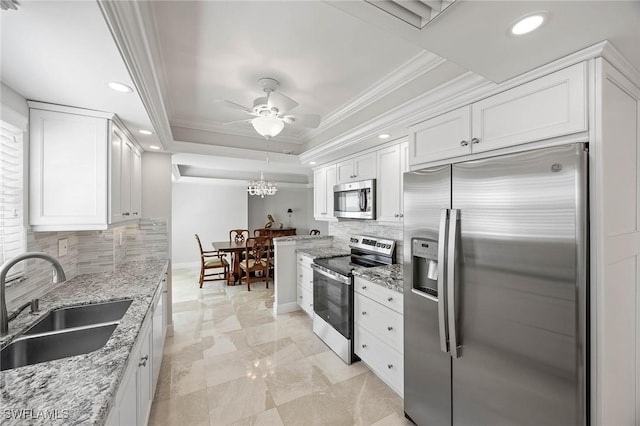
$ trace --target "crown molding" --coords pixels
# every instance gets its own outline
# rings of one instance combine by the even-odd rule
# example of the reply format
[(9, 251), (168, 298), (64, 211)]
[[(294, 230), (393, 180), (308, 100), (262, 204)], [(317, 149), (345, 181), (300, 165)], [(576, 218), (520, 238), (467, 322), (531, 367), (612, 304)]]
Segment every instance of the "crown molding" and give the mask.
[(633, 66), (612, 44), (607, 42), (603, 47), (601, 54), (603, 58), (607, 60), (610, 64), (620, 72), (632, 80), (636, 85), (640, 85), (640, 71)]
[(149, 25), (144, 19), (140, 7), (146, 2), (126, 2), (103, 0), (96, 0), (99, 6), (108, 27), (132, 79), (160, 142), (166, 150), (173, 140), (167, 113), (160, 89), (159, 80), (154, 62), (151, 48), (145, 30)]
[(382, 116), (376, 117), (331, 140), (300, 154), (300, 160), (304, 164), (319, 157), (334, 154), (348, 146), (356, 144), (377, 134), (384, 129), (399, 127), (406, 127), (428, 118), (432, 111), (444, 112), (449, 109), (453, 109), (463, 98), (467, 98), (469, 94), (495, 84), (472, 72), (468, 72), (389, 111)]
[(637, 70), (613, 47), (609, 41), (603, 41), (598, 43), (513, 78), (505, 82), (498, 84), (491, 82), (476, 74), (468, 72), (426, 93), (391, 110), (383, 116), (372, 119), (330, 140), (308, 150), (300, 154), (301, 163), (306, 164), (319, 158), (338, 154), (344, 148), (361, 142), (386, 129), (397, 127), (408, 127), (435, 116), (465, 105), (475, 102), (583, 61), (603, 56), (615, 66), (617, 65), (634, 76), (640, 76)]
[[(243, 129), (234, 128), (223, 124), (199, 122), (179, 118), (171, 120), (171, 126), (184, 128), (202, 131), (246, 137), (263, 141), (266, 139), (257, 133), (253, 128)], [(301, 138), (279, 134), (270, 140), (274, 140), (301, 145), (303, 142)]]
[(323, 120), (318, 128), (307, 132), (304, 142), (307, 142), (355, 113), (373, 104), (403, 86), (446, 62), (446, 60), (430, 52), (424, 51), (397, 67), (365, 90), (359, 95), (330, 114)]
[[(184, 161), (183, 158), (205, 158), (213, 156), (218, 157), (264, 162), (268, 152), (251, 149), (238, 148), (218, 145), (209, 145), (184, 141), (175, 141), (172, 145), (173, 161)], [(270, 162), (279, 164), (283, 167), (297, 168), (310, 174), (310, 168), (304, 166), (300, 163), (298, 155), (269, 152), (269, 156)]]

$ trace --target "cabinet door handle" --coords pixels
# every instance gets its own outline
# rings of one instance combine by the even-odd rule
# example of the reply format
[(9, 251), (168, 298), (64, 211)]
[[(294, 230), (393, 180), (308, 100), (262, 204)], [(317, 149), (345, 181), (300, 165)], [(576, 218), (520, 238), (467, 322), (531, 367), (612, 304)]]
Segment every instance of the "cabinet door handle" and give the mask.
[(389, 297), (387, 300), (388, 302), (392, 302), (393, 301), (393, 297)]
[(299, 299), (303, 299), (303, 296), (299, 296)]
[(389, 364), (387, 365), (388, 369), (392, 369), (393, 367), (393, 365), (391, 364)]
[(460, 143), (460, 145), (461, 147), (468, 146), (469, 142), (465, 140), (462, 140)]
[(360, 287), (362, 288), (362, 290), (366, 290), (367, 288), (366, 284), (365, 286)]
[(368, 346), (366, 344), (362, 344), (362, 348), (366, 348)]
[(404, 214), (401, 213), (400, 216), (401, 218), (404, 217)]
[(394, 217), (398, 218), (399, 216), (399, 214), (394, 214)]
[(126, 212), (121, 214), (124, 216), (128, 216), (131, 214), (128, 212)]
[(366, 315), (368, 313), (366, 311), (362, 311), (362, 315)]
[(393, 331), (393, 327), (392, 326), (388, 326), (387, 329), (389, 331)]
[(141, 358), (139, 363), (138, 366), (146, 366), (146, 364), (148, 359), (148, 355), (145, 355), (145, 356)]
[(472, 138), (471, 141), (472, 144), (477, 144), (481, 141), (477, 138)]

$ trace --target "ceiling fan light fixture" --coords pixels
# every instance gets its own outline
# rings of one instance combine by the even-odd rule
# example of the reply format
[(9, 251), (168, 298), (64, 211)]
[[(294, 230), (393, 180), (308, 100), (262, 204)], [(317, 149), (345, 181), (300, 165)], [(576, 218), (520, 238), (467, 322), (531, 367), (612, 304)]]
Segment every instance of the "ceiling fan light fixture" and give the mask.
[(277, 135), (281, 132), (284, 127), (284, 122), (276, 117), (272, 115), (265, 115), (254, 118), (250, 121), (257, 133), (267, 138), (273, 137)]

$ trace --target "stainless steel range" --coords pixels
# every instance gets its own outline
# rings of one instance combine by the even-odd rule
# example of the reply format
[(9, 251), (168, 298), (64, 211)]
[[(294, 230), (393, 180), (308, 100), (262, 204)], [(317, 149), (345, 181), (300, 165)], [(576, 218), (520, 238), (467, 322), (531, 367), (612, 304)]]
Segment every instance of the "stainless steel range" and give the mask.
[(313, 307), (314, 311), (313, 330), (345, 363), (350, 364), (358, 359), (354, 355), (352, 342), (354, 325), (353, 300), (353, 276), (352, 271), (356, 268), (365, 268), (392, 264), (396, 241), (367, 236), (351, 236), (350, 241), (351, 255), (317, 259), (312, 263), (313, 275)]

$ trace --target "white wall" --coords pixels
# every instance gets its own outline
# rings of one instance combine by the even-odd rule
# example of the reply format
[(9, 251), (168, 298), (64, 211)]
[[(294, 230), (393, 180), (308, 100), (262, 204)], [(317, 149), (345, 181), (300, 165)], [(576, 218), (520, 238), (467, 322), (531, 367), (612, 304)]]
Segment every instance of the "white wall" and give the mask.
[(179, 181), (173, 183), (172, 212), (172, 261), (174, 265), (178, 264), (199, 262), (199, 253), (194, 235), (198, 234), (205, 250), (211, 250), (211, 242), (229, 240), (229, 230), (248, 227), (247, 213), (248, 209), (246, 186), (203, 183), (195, 183)]
[(293, 211), (291, 218), (291, 227), (296, 228), (299, 235), (308, 234), (310, 229), (319, 229), (322, 234), (327, 234), (327, 230), (326, 223), (313, 221), (313, 205), (312, 188), (292, 188), (280, 187), (275, 195), (262, 198), (258, 196), (248, 196), (248, 224), (251, 231), (258, 228), (262, 228), (268, 221), (267, 214), (271, 214), (276, 221), (275, 228), (279, 223), (283, 223), (285, 228), (289, 226), (289, 219), (287, 209), (291, 208)]

